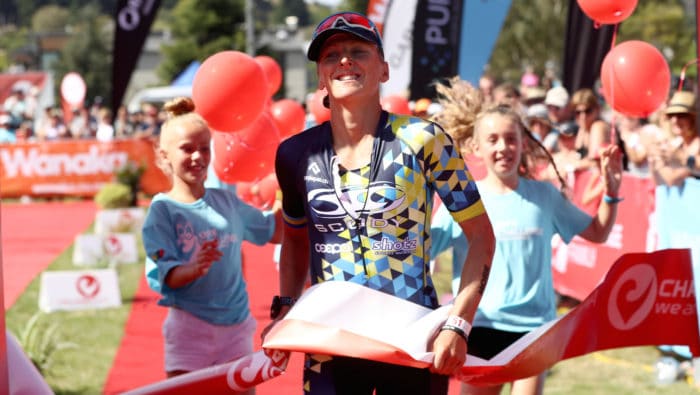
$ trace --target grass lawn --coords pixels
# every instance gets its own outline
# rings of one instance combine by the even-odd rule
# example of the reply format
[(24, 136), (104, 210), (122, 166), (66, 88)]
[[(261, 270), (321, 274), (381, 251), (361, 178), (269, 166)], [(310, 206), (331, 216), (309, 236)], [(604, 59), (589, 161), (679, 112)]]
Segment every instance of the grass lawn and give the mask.
[[(46, 325), (57, 324), (56, 342), (72, 342), (78, 347), (56, 351), (44, 373), (45, 378), (57, 395), (100, 394), (123, 334), (123, 328), (131, 307), (131, 302), (143, 270), (143, 264), (117, 265), (123, 305), (117, 308), (76, 312), (59, 312), (41, 315), (40, 323)], [(654, 347), (636, 347), (604, 351), (561, 362), (550, 369), (545, 388), (545, 395), (573, 395), (612, 394), (618, 395), (661, 394), (687, 395), (700, 393), (694, 386), (681, 380), (670, 385), (656, 385), (653, 365), (660, 355)], [(38, 309), (39, 277), (32, 282), (24, 293), (6, 313), (7, 328), (16, 335), (20, 333)], [(72, 247), (62, 253), (50, 266), (48, 270), (82, 269), (71, 264)], [(439, 269), (436, 273), (436, 287), (440, 293), (448, 290), (451, 272)], [(445, 256), (438, 258), (438, 268), (442, 267)]]

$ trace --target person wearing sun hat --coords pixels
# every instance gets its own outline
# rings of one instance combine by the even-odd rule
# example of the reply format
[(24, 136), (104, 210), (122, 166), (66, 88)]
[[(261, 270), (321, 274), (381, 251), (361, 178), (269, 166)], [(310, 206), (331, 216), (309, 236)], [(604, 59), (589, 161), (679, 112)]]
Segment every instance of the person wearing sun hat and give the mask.
[(305, 357), (304, 392), (312, 394), (371, 394), (375, 393), (447, 394), (448, 375), (457, 373), (465, 361), (470, 325), (487, 281), (494, 249), (493, 230), (472, 177), (450, 138), (438, 124), (416, 117), (388, 113), (381, 108), (380, 85), (389, 79), (389, 66), (384, 57), (381, 37), (375, 25), (364, 15), (351, 12), (340, 12), (327, 17), (314, 30), (306, 56), (317, 64), (318, 88), (327, 93), (326, 104), (330, 110), (330, 119), (281, 142), (276, 155), (276, 174), (281, 187), (285, 225), (280, 262), (280, 294), (273, 299), (272, 325), (264, 330), (264, 335), (289, 311), (304, 289), (310, 274), (312, 284), (330, 281), (352, 282), (434, 310), (439, 304), (430, 271), (429, 226), (435, 192), (459, 224), (471, 245), (461, 277), (461, 290), (450, 307), (447, 320), (429, 339), (414, 339), (425, 343), (434, 354), (431, 367), (423, 369), (349, 357), (309, 354)]
[(670, 142), (660, 142), (650, 155), (653, 176), (657, 184), (681, 185), (687, 177), (700, 178), (700, 137), (697, 130), (697, 111), (696, 94), (686, 91), (677, 91), (672, 96), (664, 112), (669, 124), (672, 137)]
[(562, 86), (557, 86), (549, 89), (546, 93), (544, 103), (547, 107), (550, 121), (556, 126), (571, 119), (570, 108), (570, 97), (566, 88)]
[(527, 125), (529, 129), (533, 134), (549, 152), (553, 152), (556, 146), (557, 134), (557, 130), (555, 129), (548, 116), (548, 111), (546, 105), (539, 103), (528, 107), (526, 115)]

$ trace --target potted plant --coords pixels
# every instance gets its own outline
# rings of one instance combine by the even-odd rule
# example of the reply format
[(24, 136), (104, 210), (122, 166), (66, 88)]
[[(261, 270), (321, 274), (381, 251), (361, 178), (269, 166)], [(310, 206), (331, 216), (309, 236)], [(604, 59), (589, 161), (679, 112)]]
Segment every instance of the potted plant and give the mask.
[(145, 171), (145, 163), (138, 164), (135, 162), (130, 160), (115, 172), (115, 178), (117, 183), (123, 184), (129, 187), (131, 192), (131, 197), (130, 206), (134, 207), (138, 205), (138, 193), (140, 190), (140, 181), (142, 176)]
[(96, 204), (103, 209), (111, 209), (137, 207), (138, 193), (140, 189), (140, 181), (142, 176), (145, 171), (145, 164), (138, 165), (133, 161), (128, 161), (127, 163), (114, 172), (114, 181), (103, 185), (94, 198)]

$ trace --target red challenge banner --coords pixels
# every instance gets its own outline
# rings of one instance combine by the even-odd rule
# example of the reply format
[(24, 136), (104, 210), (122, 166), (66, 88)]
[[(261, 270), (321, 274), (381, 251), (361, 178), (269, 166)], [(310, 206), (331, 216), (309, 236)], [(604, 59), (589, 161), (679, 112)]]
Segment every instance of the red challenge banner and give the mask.
[[(492, 359), (487, 361), (469, 355), (459, 375), (460, 380), (474, 384), (491, 384), (507, 382), (539, 373), (562, 360), (601, 350), (642, 345), (680, 344), (689, 346), (694, 354), (698, 355), (700, 348), (690, 251), (686, 249), (671, 249), (648, 253), (634, 253), (620, 256), (599, 286), (577, 307), (564, 316), (528, 334)], [(446, 319), (450, 306), (430, 310), (398, 298), (351, 283), (327, 282), (309, 288), (287, 316), (267, 336), (263, 345), (267, 352), (259, 351), (239, 360), (156, 383), (126, 393), (130, 395), (142, 394), (236, 393), (283, 374), (290, 351), (350, 356), (409, 366), (428, 367), (433, 359), (428, 348), (429, 340)]]

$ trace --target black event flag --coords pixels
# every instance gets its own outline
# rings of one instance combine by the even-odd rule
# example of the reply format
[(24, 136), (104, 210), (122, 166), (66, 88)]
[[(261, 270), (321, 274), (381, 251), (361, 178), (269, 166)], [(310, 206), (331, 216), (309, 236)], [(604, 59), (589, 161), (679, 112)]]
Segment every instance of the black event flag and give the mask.
[(457, 73), (459, 63), (460, 37), (462, 25), (462, 1), (452, 1), (432, 2), (419, 0), (416, 7), (413, 36), (412, 77), (410, 83), (410, 98), (414, 100), (423, 97), (436, 97), (434, 83), (441, 79), (449, 78)]
[(581, 88), (594, 88), (596, 80), (599, 78), (602, 61), (611, 48), (615, 25), (606, 25), (596, 26), (593, 20), (582, 11), (576, 0), (570, 0), (567, 25), (562, 78), (563, 84), (571, 94)]
[(115, 114), (121, 104), (132, 74), (135, 68), (151, 26), (160, 5), (161, 0), (119, 0), (115, 13), (115, 31), (113, 53), (112, 84), (112, 107)]

